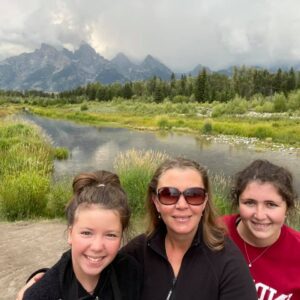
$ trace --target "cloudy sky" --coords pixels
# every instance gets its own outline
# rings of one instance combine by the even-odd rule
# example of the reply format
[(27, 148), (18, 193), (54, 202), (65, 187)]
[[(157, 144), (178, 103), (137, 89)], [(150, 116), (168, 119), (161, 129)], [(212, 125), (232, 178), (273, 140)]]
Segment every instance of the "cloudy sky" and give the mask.
[(86, 41), (100, 54), (108, 59), (113, 58), (118, 52), (122, 52), (132, 59), (142, 60), (149, 53), (175, 71), (189, 71), (199, 63), (215, 70), (234, 64), (268, 65), (278, 62), (300, 62), (300, 0), (25, 0), (0, 0), (1, 9), (0, 28), (0, 60), (25, 52), (31, 52), (40, 47), (42, 42), (51, 44), (56, 47), (62, 46), (72, 50), (76, 49), (82, 41)]

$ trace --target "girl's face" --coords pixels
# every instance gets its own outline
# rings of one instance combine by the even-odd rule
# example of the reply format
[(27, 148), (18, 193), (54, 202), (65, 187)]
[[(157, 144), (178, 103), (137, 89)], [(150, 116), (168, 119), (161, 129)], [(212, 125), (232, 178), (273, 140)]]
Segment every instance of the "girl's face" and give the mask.
[[(167, 227), (168, 234), (181, 238), (187, 238), (192, 239), (196, 232), (204, 209), (207, 201), (207, 195), (203, 204), (199, 205), (189, 205), (181, 193), (178, 203), (170, 205), (165, 205), (159, 202), (157, 196), (153, 196), (153, 200), (156, 208)], [(157, 188), (158, 190), (163, 187), (173, 187), (182, 192), (191, 187), (199, 187), (204, 188), (204, 186), (201, 175), (196, 170), (189, 168), (182, 169), (174, 168), (176, 169), (171, 169), (162, 174), (159, 180)]]
[(113, 261), (120, 247), (122, 235), (122, 227), (119, 213), (117, 211), (103, 208), (98, 205), (93, 204), (86, 207), (80, 207), (76, 209), (74, 224), (69, 228), (68, 237), (68, 242), (71, 246), (73, 268), (77, 278), (81, 283), (86, 282), (95, 282), (95, 277), (98, 278), (101, 271)]
[(273, 244), (279, 237), (281, 230), (281, 228), (284, 223), (287, 211), (287, 204), (279, 194), (277, 190), (273, 184), (268, 182), (264, 183), (257, 181), (251, 181), (246, 187), (239, 197), (239, 210), (242, 222), (239, 223), (238, 229), (242, 237), (249, 243), (255, 246), (264, 247)]

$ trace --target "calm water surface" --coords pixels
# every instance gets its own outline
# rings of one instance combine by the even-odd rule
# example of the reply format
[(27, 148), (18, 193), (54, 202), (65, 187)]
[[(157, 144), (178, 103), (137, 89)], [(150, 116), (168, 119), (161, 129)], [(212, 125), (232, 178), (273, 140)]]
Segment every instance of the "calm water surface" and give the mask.
[(185, 135), (174, 133), (167, 133), (163, 135), (156, 132), (139, 131), (121, 128), (110, 128), (79, 125), (71, 122), (54, 120), (43, 118), (28, 114), (23, 117), (38, 124), (52, 140), (54, 145), (68, 148), (71, 155), (69, 159), (62, 161), (55, 161), (55, 176), (69, 175), (73, 176), (82, 171), (87, 171), (101, 169), (113, 170), (113, 164), (116, 157), (119, 153), (134, 148), (138, 150), (153, 150), (165, 152), (173, 156), (183, 155), (199, 162), (208, 167), (209, 170), (214, 173), (222, 173), (228, 177), (244, 167), (253, 160), (260, 158), (267, 159), (277, 164), (287, 167), (294, 175), (297, 190), (300, 194), (300, 158), (299, 153), (290, 153), (287, 151), (258, 151), (246, 145), (231, 145), (225, 142), (219, 142), (209, 141), (190, 135)]

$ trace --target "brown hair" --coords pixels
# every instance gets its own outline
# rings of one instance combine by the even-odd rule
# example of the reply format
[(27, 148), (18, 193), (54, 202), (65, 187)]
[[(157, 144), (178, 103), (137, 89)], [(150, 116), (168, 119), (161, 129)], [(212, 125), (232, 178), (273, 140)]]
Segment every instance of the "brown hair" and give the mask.
[(159, 225), (160, 223), (159, 215), (154, 204), (152, 200), (153, 195), (156, 194), (158, 183), (161, 176), (168, 170), (177, 168), (182, 169), (192, 169), (197, 171), (200, 175), (202, 179), (206, 190), (208, 194), (208, 198), (206, 206), (202, 216), (201, 221), (203, 224), (203, 238), (204, 242), (207, 246), (213, 250), (221, 250), (224, 246), (224, 229), (221, 225), (217, 223), (216, 218), (216, 211), (212, 199), (210, 184), (208, 176), (207, 170), (196, 162), (192, 160), (184, 158), (178, 157), (179, 158), (169, 159), (165, 160), (158, 168), (155, 172), (150, 183), (148, 187), (147, 196), (147, 202), (146, 202), (149, 219), (148, 234), (152, 233)]
[(74, 222), (75, 214), (78, 207), (87, 206), (94, 204), (97, 204), (104, 208), (118, 211), (123, 229), (124, 230), (129, 226), (130, 212), (126, 194), (121, 186), (119, 178), (116, 174), (107, 171), (101, 170), (99, 171), (82, 173), (76, 176), (73, 181), (73, 195), (66, 208), (66, 214), (68, 226), (71, 226)]
[(286, 202), (288, 210), (291, 210), (295, 208), (295, 201), (297, 197), (296, 191), (294, 190), (293, 183), (293, 177), (291, 173), (286, 169), (282, 167), (276, 165), (266, 160), (259, 159), (254, 161), (241, 171), (236, 174), (234, 178), (233, 186), (231, 192), (231, 196), (233, 203), (233, 207), (238, 207), (239, 203), (239, 198), (249, 183), (254, 181), (258, 181), (262, 183), (270, 183), (277, 189), (278, 193), (283, 199)]

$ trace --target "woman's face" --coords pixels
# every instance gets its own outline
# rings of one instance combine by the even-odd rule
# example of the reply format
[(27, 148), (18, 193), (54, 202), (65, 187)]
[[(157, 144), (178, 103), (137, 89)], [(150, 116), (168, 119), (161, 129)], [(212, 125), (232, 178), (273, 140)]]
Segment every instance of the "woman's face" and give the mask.
[[(154, 195), (153, 200), (157, 210), (160, 214), (162, 219), (166, 225), (167, 229), (169, 235), (174, 235), (178, 238), (193, 238), (197, 230), (204, 209), (207, 201), (207, 194), (205, 197), (205, 202), (200, 205), (191, 205), (187, 203), (182, 193), (177, 203), (170, 205), (165, 205), (159, 202), (158, 197)], [(194, 187), (204, 188), (203, 180), (199, 172), (190, 168), (179, 169), (181, 168), (174, 168), (163, 173), (159, 179), (157, 190), (163, 187), (173, 187), (182, 192), (189, 188)]]
[(120, 247), (122, 235), (122, 227), (119, 212), (109, 209), (102, 208), (98, 205), (89, 205), (91, 206), (77, 208), (74, 223), (69, 229), (68, 236), (68, 242), (71, 246), (73, 268), (77, 278), (81, 283), (88, 281), (92, 282), (94, 277), (98, 277), (102, 270), (111, 263), (117, 254)]
[(238, 227), (241, 236), (249, 243), (255, 246), (264, 247), (273, 244), (279, 237), (281, 230), (281, 228), (284, 223), (287, 211), (287, 205), (273, 184), (268, 182), (263, 183), (258, 181), (251, 181), (246, 187), (239, 197), (239, 210), (242, 221)]

